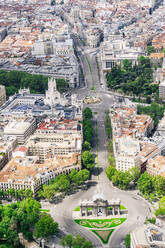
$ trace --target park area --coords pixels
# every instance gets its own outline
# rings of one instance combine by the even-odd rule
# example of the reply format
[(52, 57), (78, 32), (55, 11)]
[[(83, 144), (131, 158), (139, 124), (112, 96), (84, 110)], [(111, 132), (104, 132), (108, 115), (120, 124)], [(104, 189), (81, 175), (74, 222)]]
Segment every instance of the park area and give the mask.
[(101, 240), (103, 244), (108, 244), (109, 240), (111, 236), (111, 235), (115, 229), (115, 227), (119, 226), (120, 225), (126, 221), (126, 218), (112, 218), (110, 219), (75, 219), (74, 221), (78, 224), (84, 227), (89, 229), (90, 230)]

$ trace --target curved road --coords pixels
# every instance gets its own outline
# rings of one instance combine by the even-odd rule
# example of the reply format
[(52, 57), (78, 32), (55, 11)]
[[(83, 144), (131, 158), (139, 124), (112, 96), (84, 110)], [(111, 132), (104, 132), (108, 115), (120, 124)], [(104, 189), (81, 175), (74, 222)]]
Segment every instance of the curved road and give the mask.
[[(98, 143), (99, 153), (98, 153), (100, 173), (99, 180), (96, 174), (92, 176), (92, 180), (95, 184), (87, 190), (82, 190), (72, 195), (68, 196), (60, 203), (56, 205), (48, 203), (43, 203), (43, 207), (49, 208), (51, 214), (54, 218), (59, 224), (60, 228), (65, 232), (75, 234), (79, 234), (86, 237), (87, 239), (91, 240), (95, 247), (104, 247), (121, 248), (121, 243), (124, 239), (127, 233), (138, 226), (143, 224), (146, 218), (151, 216), (151, 211), (149, 206), (147, 202), (143, 199), (139, 197), (132, 191), (122, 191), (114, 187), (111, 183), (106, 177), (105, 170), (108, 164), (107, 156), (106, 141), (106, 136), (105, 132), (104, 123), (105, 116), (104, 111), (109, 108), (113, 105), (115, 101), (114, 96), (106, 93), (103, 89), (104, 85), (100, 85), (95, 57), (95, 54), (84, 51), (80, 42), (75, 36), (73, 41), (78, 44), (81, 50), (80, 54), (85, 78), (86, 85), (84, 88), (75, 90), (79, 97), (83, 98), (88, 95), (99, 96), (101, 99), (101, 103), (96, 105), (90, 105), (90, 107), (93, 111), (98, 113), (94, 116), (94, 120), (98, 125)], [(78, 225), (73, 221), (72, 217), (72, 213), (75, 207), (79, 205), (80, 201), (85, 199), (90, 200), (95, 195), (99, 193), (103, 194), (106, 200), (119, 198), (124, 206), (126, 206), (128, 210), (128, 217), (126, 221), (120, 226), (116, 228), (111, 237), (108, 246), (103, 246), (99, 239), (90, 231)], [(91, 74), (86, 58), (87, 57), (91, 64), (95, 86), (95, 91), (91, 91), (90, 89), (92, 85)]]

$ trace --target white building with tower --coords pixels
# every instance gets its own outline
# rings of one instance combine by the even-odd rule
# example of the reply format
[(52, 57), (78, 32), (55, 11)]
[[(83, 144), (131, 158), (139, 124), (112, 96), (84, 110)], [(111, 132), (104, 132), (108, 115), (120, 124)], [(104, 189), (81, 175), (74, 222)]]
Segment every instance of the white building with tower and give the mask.
[(51, 106), (55, 106), (57, 104), (65, 105), (67, 103), (67, 99), (64, 98), (62, 94), (59, 94), (61, 93), (57, 91), (56, 84), (56, 79), (54, 78), (49, 78), (48, 81), (48, 90), (46, 92), (46, 96), (44, 100), (44, 103), (49, 105)]

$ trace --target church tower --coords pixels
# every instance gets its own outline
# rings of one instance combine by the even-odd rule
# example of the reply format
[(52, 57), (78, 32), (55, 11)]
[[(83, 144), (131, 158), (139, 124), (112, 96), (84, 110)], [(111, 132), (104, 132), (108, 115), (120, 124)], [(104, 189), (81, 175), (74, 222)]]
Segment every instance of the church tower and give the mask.
[(50, 106), (58, 104), (60, 104), (62, 99), (61, 100), (61, 96), (60, 94), (57, 90), (56, 85), (56, 79), (52, 77), (48, 79), (48, 90), (46, 92), (46, 96), (44, 102), (45, 104), (49, 104)]

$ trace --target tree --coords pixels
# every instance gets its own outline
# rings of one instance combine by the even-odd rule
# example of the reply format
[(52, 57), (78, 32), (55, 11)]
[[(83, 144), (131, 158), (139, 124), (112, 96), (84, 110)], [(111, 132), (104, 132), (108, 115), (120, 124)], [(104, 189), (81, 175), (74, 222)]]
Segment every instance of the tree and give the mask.
[(165, 196), (163, 197), (162, 197), (159, 203), (159, 207), (162, 208), (164, 208), (165, 210)]
[(163, 196), (159, 202), (159, 210), (158, 208), (155, 212), (156, 217), (157, 216), (161, 215), (159, 216), (164, 216), (165, 214), (165, 195), (164, 198)]
[(82, 169), (84, 170), (80, 170), (78, 173), (79, 178), (84, 182), (88, 180), (89, 180), (90, 176), (90, 172), (86, 169)]
[(81, 170), (78, 172), (77, 170), (73, 169), (69, 175), (69, 177), (71, 181), (72, 182), (77, 185), (80, 185), (84, 182), (89, 179), (90, 175), (90, 172), (86, 169)]
[(75, 237), (69, 234), (70, 235), (67, 235), (61, 239), (60, 243), (63, 247), (76, 248), (93, 248), (93, 246), (91, 242), (86, 240), (85, 238), (80, 236), (81, 235), (76, 235)]
[(154, 191), (153, 181), (152, 176), (147, 173), (148, 172), (144, 172), (140, 177), (138, 180), (137, 184), (138, 188), (142, 193), (142, 194), (147, 196)]
[(51, 200), (54, 195), (56, 194), (56, 190), (54, 186), (54, 184), (50, 184), (52, 185), (43, 185), (43, 189), (38, 192), (38, 196), (41, 197), (43, 197), (49, 200)]
[(113, 154), (114, 153), (110, 153), (108, 157), (108, 161), (110, 165), (110, 166), (114, 167), (115, 165), (115, 160)]
[(32, 197), (33, 196), (33, 192), (28, 188), (27, 188), (24, 193), (25, 196), (28, 197)]
[(61, 93), (65, 92), (68, 87), (68, 83), (62, 78), (61, 79), (59, 78), (57, 79), (56, 80), (57, 90)]
[[(108, 87), (115, 90), (117, 89), (121, 92), (128, 93), (132, 93), (137, 96), (137, 95), (142, 94), (143, 96), (147, 96), (158, 92), (158, 86), (155, 85), (156, 88), (154, 90), (151, 83), (153, 78), (152, 74), (152, 68), (151, 66), (150, 59), (146, 57), (142, 56), (139, 59), (138, 65), (137, 65), (132, 66), (132, 64), (130, 60), (125, 60), (123, 61), (123, 65), (122, 67), (116, 66), (111, 69), (111, 71), (106, 74), (107, 84)], [(149, 97), (147, 100), (149, 101)]]
[(146, 103), (149, 104), (151, 103), (151, 98), (152, 97), (148, 96), (146, 98)]
[(26, 217), (26, 221), (31, 225), (33, 225), (37, 220), (39, 216), (41, 205), (40, 203), (33, 199), (27, 198), (29, 199), (26, 199), (21, 202), (20, 203), (19, 208), (25, 213)]
[(84, 129), (84, 140), (85, 140), (90, 143), (92, 143), (93, 131), (93, 130), (88, 129)]
[(54, 184), (54, 188), (58, 191), (61, 192), (65, 192), (69, 190), (70, 188), (70, 182), (68, 177), (66, 177), (68, 176), (63, 174), (58, 176), (55, 178)]
[(31, 229), (38, 220), (40, 212), (41, 205), (40, 204), (40, 203), (35, 200), (29, 198), (17, 203), (18, 204), (18, 208), (16, 216), (19, 228), (19, 229), (27, 239), (32, 240), (32, 229)]
[(82, 160), (84, 167), (89, 168), (90, 169), (94, 167), (94, 164), (95, 160), (93, 156), (89, 151), (86, 151), (82, 153)]
[(125, 172), (120, 171), (116, 172), (112, 177), (112, 180), (113, 184), (117, 186), (122, 189), (127, 189), (129, 185), (132, 180), (132, 177), (128, 171)]
[(130, 248), (131, 243), (131, 239), (130, 234), (127, 234), (125, 238), (125, 246), (126, 248)]
[(165, 195), (165, 179), (161, 176), (159, 175), (153, 178), (153, 183), (154, 189), (158, 197), (161, 196)]
[(25, 72), (17, 71), (11, 71), (9, 72), (4, 70), (0, 70), (0, 84), (3, 84), (6, 88), (6, 90), (7, 96), (12, 95), (16, 92), (18, 92), (18, 89), (21, 88), (30, 88), (30, 91), (33, 93), (45, 93), (46, 88), (47, 90), (48, 83), (48, 79), (46, 76), (40, 75), (33, 75)]
[(54, 222), (53, 218), (48, 214), (47, 213), (43, 213), (42, 215), (41, 213), (41, 216), (39, 220), (35, 225), (34, 236), (37, 238), (41, 238), (39, 237), (45, 238), (49, 236), (57, 233), (58, 231), (58, 223), (56, 222)]
[(134, 183), (137, 182), (140, 176), (140, 171), (137, 167), (133, 167), (129, 169), (129, 173), (131, 174), (132, 178), (132, 179)]
[(73, 236), (70, 234), (67, 235), (60, 240), (60, 243), (62, 246), (72, 248), (73, 240)]
[(112, 180), (112, 178), (115, 174), (117, 171), (118, 170), (114, 167), (110, 165), (111, 166), (108, 166), (106, 170), (106, 174), (109, 180)]
[(89, 142), (87, 141), (85, 141), (82, 145), (83, 152), (84, 151), (90, 151), (91, 150), (91, 146)]
[(92, 117), (92, 112), (90, 108), (88, 107), (86, 107), (83, 112), (83, 115), (85, 119), (91, 119)]
[(74, 169), (73, 169), (69, 175), (69, 177), (71, 181), (72, 182), (76, 184), (77, 183), (77, 179), (78, 171)]
[(131, 71), (132, 69), (132, 62), (130, 60), (126, 59), (124, 60), (123, 61), (123, 68), (125, 71), (129, 71), (127, 70)]
[(80, 236), (81, 235), (76, 235), (75, 239), (73, 241), (73, 247), (76, 248), (92, 248), (93, 246), (91, 242), (86, 240), (85, 238)]
[(150, 55), (150, 54), (155, 52), (155, 48), (152, 46), (147, 46), (147, 54)]

